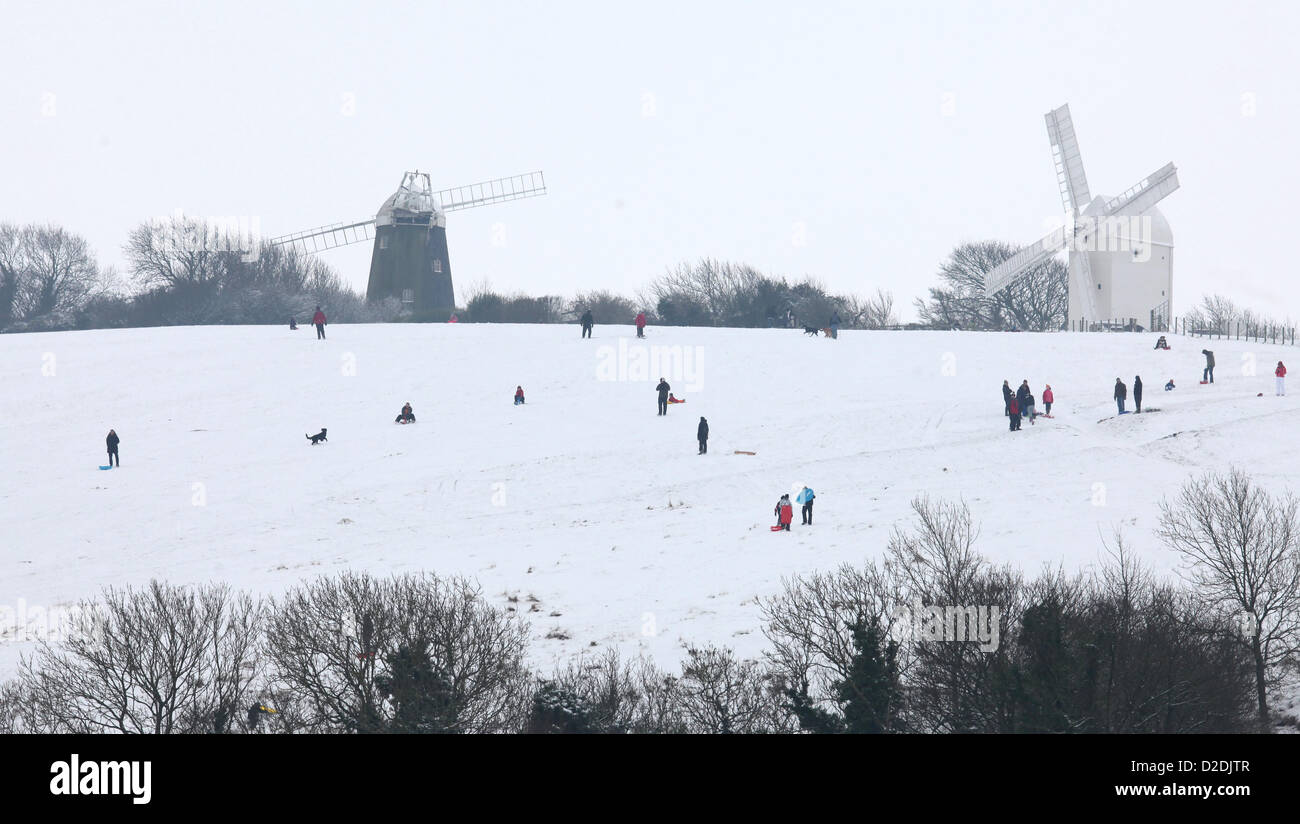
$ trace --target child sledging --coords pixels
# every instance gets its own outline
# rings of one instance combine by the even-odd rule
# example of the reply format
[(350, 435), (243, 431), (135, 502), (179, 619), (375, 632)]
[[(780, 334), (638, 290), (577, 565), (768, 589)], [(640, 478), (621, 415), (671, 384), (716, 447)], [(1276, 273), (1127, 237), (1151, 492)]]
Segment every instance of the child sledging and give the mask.
[(770, 528), (773, 531), (790, 531), (793, 514), (793, 507), (788, 493), (782, 495), (778, 501), (774, 510), (777, 520), (777, 524)]

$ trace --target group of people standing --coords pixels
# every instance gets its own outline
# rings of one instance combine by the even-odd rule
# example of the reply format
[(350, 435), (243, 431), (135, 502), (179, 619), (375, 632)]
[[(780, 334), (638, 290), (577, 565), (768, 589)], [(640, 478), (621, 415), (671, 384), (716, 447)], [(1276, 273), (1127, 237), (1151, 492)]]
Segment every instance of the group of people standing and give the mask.
[[(772, 531), (790, 531), (793, 515), (793, 507), (789, 493), (781, 495), (773, 511), (778, 520)], [(802, 504), (802, 525), (811, 525), (815, 494), (810, 487), (804, 486), (798, 495), (795, 502)]]
[[(1026, 378), (1014, 392), (1009, 385), (1009, 381), (1004, 380), (1002, 389), (1004, 400), (1004, 413), (1009, 419), (1009, 431), (1020, 431), (1022, 420), (1027, 417), (1032, 426), (1037, 416), (1035, 399)], [(1046, 385), (1042, 395), (1042, 399), (1045, 408), (1042, 414), (1047, 417), (1051, 417), (1051, 408), (1054, 401), (1054, 396), (1050, 385)]]
[[(594, 326), (594, 317), (590, 308), (586, 308), (580, 318), (581, 332), (581, 338), (591, 338)], [(644, 338), (647, 319), (645, 312), (641, 311), (634, 317), (634, 323), (638, 338)]]
[[(1118, 414), (1125, 414), (1125, 404), (1128, 393), (1127, 387), (1121, 379), (1117, 377), (1113, 393), (1113, 397), (1117, 404)], [(1140, 376), (1135, 376), (1133, 384), (1133, 399), (1136, 413), (1141, 413), (1143, 386)]]

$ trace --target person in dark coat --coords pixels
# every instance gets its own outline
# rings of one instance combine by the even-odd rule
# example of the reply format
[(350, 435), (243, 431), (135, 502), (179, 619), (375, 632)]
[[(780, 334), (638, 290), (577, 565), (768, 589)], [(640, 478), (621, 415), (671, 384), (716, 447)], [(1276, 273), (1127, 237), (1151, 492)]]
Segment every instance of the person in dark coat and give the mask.
[(1002, 391), (1004, 399), (1004, 415), (1009, 416), (1010, 414), (1010, 402), (1013, 396), (1013, 393), (1009, 386), (1009, 382), (1004, 380)]
[(1030, 394), (1030, 390), (1027, 379), (1022, 382), (1016, 391), (1015, 396), (1022, 416), (1027, 413), (1027, 400)]
[(701, 416), (697, 431), (697, 437), (699, 444), (699, 450), (698, 454), (702, 455), (707, 453), (707, 442), (709, 434), (709, 426), (705, 417)]
[(1209, 350), (1201, 350), (1206, 359), (1206, 365), (1203, 374), (1203, 382), (1214, 383), (1213, 374), (1215, 363), (1214, 353)]
[(289, 324), (289, 330), (297, 330), (295, 319), (291, 317)]
[(1117, 378), (1114, 390), (1113, 396), (1117, 404), (1118, 414), (1124, 414), (1125, 401), (1127, 397), (1127, 387), (1123, 384), (1121, 379)]
[(326, 317), (320, 307), (316, 306), (315, 314), (313, 315), (312, 322), (316, 327), (318, 334), (318, 339), (325, 339), (325, 333), (324, 328), (326, 324)]
[(841, 325), (841, 319), (837, 311), (833, 311), (830, 321), (831, 336), (833, 339), (837, 339), (839, 326)]
[(656, 388), (658, 395), (658, 415), (666, 415), (668, 405), (667, 400), (670, 389), (670, 385), (661, 377), (660, 381)]
[(107, 449), (109, 460), (109, 466), (116, 465), (120, 467), (119, 448), (120, 439), (115, 430), (111, 429), (106, 438)]
[(592, 333), (594, 322), (593, 316), (591, 310), (587, 309), (581, 317), (582, 333), (582, 338), (590, 338)]
[(1135, 413), (1141, 413), (1141, 409), (1143, 386), (1140, 376), (1135, 376), (1133, 387), (1133, 396), (1135, 407)]
[(408, 402), (402, 407), (401, 411), (395, 420), (396, 423), (403, 423), (401, 422), (413, 423), (416, 421), (411, 404)]

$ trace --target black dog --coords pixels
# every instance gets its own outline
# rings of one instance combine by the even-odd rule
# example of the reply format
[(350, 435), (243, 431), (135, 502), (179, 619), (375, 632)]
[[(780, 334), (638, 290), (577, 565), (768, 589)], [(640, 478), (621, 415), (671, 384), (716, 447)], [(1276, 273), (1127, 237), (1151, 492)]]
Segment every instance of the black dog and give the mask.
[(324, 428), (316, 435), (306, 435), (305, 437), (311, 441), (311, 445), (316, 445), (320, 442), (328, 440), (326, 436), (327, 430)]
[(815, 327), (803, 326), (803, 330), (806, 335), (817, 336), (821, 331), (819, 327)]

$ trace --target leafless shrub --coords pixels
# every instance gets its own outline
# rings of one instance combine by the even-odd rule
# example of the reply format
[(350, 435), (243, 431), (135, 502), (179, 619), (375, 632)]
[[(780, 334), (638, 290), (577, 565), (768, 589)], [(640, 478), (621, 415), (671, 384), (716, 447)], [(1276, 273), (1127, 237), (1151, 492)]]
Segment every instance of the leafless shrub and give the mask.
[(677, 686), (682, 714), (691, 732), (719, 734), (792, 732), (797, 728), (789, 714), (783, 708), (780, 687), (757, 661), (737, 659), (730, 649), (711, 646), (689, 648)]
[(366, 574), (347, 573), (306, 583), (280, 600), (274, 610), (268, 644), (277, 688), (301, 697), (305, 705), (304, 724), (313, 731), (379, 732), (493, 732), (517, 727), (529, 678), (523, 662), (528, 629), (519, 619), (488, 604), (476, 586), (460, 578), (442, 579), (431, 574), (379, 580)]
[(1184, 558), (1183, 575), (1200, 594), (1238, 623), (1241, 642), (1249, 647), (1255, 670), (1257, 709), (1260, 725), (1268, 725), (1268, 693), (1294, 665), (1300, 655), (1300, 524), (1297, 520), (1298, 502), (1290, 494), (1276, 498), (1235, 468), (1226, 475), (1211, 473), (1186, 482), (1176, 500), (1162, 502), (1159, 532), (1169, 546)]
[(101, 600), (83, 602), (72, 615), (62, 636), (39, 640), (35, 654), (22, 660), (19, 675), (20, 706), (33, 727), (53, 733), (222, 733), (242, 730), (243, 711), (261, 670), (258, 652), (263, 604), (224, 586), (180, 587), (154, 581), (146, 588), (106, 589)]
[(837, 685), (852, 676), (855, 653), (853, 626), (875, 624), (891, 632), (902, 597), (895, 581), (873, 562), (869, 562), (860, 569), (845, 565), (829, 573), (816, 572), (783, 581), (782, 593), (759, 600), (764, 624), (764, 633), (771, 645), (766, 655), (769, 668), (785, 688), (806, 694), (814, 705), (828, 710), (834, 703)]

